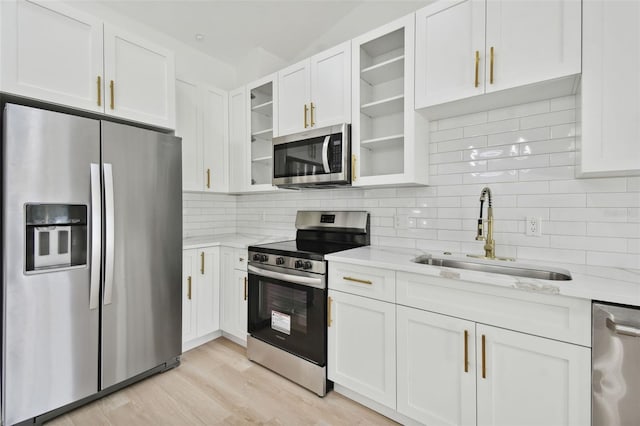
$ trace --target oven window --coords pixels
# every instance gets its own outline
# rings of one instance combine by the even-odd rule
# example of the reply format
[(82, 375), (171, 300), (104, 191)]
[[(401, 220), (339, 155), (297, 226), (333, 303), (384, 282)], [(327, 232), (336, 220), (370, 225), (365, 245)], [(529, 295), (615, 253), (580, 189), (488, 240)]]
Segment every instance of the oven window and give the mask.
[(254, 274), (249, 274), (248, 315), (248, 331), (254, 337), (323, 366), (326, 362), (326, 290), (291, 283), (264, 277)]
[(274, 145), (274, 178), (283, 178), (287, 177), (319, 175), (342, 172), (342, 143), (341, 134), (334, 134), (334, 135), (312, 138), (306, 140), (276, 145)]

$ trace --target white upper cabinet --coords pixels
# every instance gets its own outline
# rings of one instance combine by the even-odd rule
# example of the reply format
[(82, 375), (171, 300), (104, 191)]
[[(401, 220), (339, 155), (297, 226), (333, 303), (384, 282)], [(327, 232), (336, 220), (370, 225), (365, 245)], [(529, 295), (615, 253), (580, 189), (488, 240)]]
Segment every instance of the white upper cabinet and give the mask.
[(175, 69), (173, 53), (163, 47), (155, 45), (135, 35), (107, 24), (104, 24), (105, 87), (108, 92), (105, 112), (110, 115), (142, 122), (166, 128), (175, 128)]
[[(496, 94), (492, 96), (476, 98), (441, 114), (432, 114), (433, 118), (448, 114), (460, 114), (476, 110), (495, 108), (500, 106), (575, 93), (575, 76), (581, 72), (581, 2), (577, 0), (520, 1), (498, 0), (464, 0), (460, 1), (439, 1), (416, 12), (416, 109), (431, 107), (484, 94)], [(510, 93), (503, 90), (516, 88), (516, 92)]]
[[(485, 91), (491, 92), (580, 73), (581, 69), (581, 2), (576, 0), (515, 1), (504, 0), (487, 0), (486, 13), (486, 34), (485, 73), (490, 79)], [(493, 68), (493, 80), (490, 74)]]
[(347, 42), (284, 69), (278, 72), (278, 128), (275, 136), (300, 132), (313, 127), (322, 127), (351, 121), (350, 112), (351, 81), (350, 77), (351, 57), (351, 42)]
[(175, 127), (175, 77), (173, 53), (134, 35), (113, 27), (60, 2), (40, 2), (24, 0), (10, 0), (0, 4), (2, 14), (1, 39), (2, 52), (0, 72), (1, 91), (67, 106), (106, 114), (155, 126), (171, 129)]
[(247, 134), (246, 113), (247, 115), (246, 91), (245, 86), (237, 89), (230, 91), (228, 96), (229, 104), (229, 156), (230, 160), (229, 169), (229, 188), (230, 192), (244, 192), (247, 182), (246, 174), (247, 164)]
[[(278, 110), (278, 87), (276, 75), (274, 74), (248, 84), (246, 88), (247, 98), (246, 102), (247, 128), (248, 139), (244, 139), (246, 146), (244, 163), (248, 166), (244, 178), (244, 191), (272, 191), (276, 189), (272, 184), (273, 153), (272, 142), (273, 135), (277, 132), (278, 124), (277, 114)], [(298, 75), (296, 70), (293, 75)], [(292, 77), (294, 82), (297, 77)]]
[(581, 121), (582, 133), (580, 137), (578, 168), (581, 177), (639, 175), (640, 172), (640, 3), (636, 1), (614, 1), (595, 0), (584, 2), (583, 19), (583, 65), (581, 91)]
[(176, 80), (176, 135), (182, 138), (183, 190), (188, 191), (227, 192), (229, 188), (228, 96), (226, 91), (183, 80)]
[(0, 37), (2, 41), (1, 74), (1, 90), (7, 92), (50, 102), (103, 113), (102, 79), (103, 73), (103, 35), (102, 22), (91, 16), (86, 15), (58, 2), (38, 2), (20, 0), (0, 2), (2, 16)]
[(416, 54), (416, 103), (422, 106), (439, 104), (484, 93), (485, 9), (484, 2), (473, 0), (465, 0), (460, 2), (438, 3), (420, 10), (416, 14), (416, 38), (419, 42)]
[(409, 185), (426, 184), (428, 177), (428, 129), (426, 120), (414, 111), (414, 15), (412, 14), (369, 32), (352, 40), (352, 119), (352, 185), (358, 186)]
[(226, 91), (202, 85), (201, 89), (203, 156), (204, 190), (212, 192), (229, 192), (229, 156), (228, 95)]

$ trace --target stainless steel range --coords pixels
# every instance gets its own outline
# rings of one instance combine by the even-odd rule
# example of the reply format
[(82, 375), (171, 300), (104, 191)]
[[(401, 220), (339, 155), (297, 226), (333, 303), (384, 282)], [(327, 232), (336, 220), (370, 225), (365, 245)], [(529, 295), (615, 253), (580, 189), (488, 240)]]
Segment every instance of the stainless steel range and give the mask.
[(325, 395), (332, 385), (326, 377), (327, 343), (327, 264), (323, 257), (327, 254), (370, 244), (369, 213), (361, 211), (298, 211), (296, 219), (296, 240), (253, 246), (249, 246), (249, 260), (248, 325), (247, 352), (250, 359), (284, 376), (321, 396)]

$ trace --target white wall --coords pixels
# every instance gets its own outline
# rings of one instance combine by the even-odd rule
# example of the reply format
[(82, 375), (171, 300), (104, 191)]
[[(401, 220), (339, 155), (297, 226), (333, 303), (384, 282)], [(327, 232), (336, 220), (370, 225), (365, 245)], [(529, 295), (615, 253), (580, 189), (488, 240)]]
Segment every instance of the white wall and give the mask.
[[(127, 17), (120, 14), (98, 2), (90, 1), (70, 1), (71, 6), (80, 9), (114, 25), (136, 34), (150, 41), (163, 46), (175, 52), (176, 77), (192, 81), (202, 82), (226, 90), (233, 89), (236, 83), (236, 69), (228, 64), (206, 55), (175, 39)], [(153, 3), (149, 1), (149, 7), (153, 7)]]
[[(363, 209), (372, 212), (372, 245), (482, 254), (482, 243), (474, 241), (480, 191), (487, 184), (493, 192), (497, 254), (521, 259), (558, 261), (569, 263), (640, 268), (640, 177), (587, 179), (575, 179), (575, 97), (564, 97), (431, 122), (429, 163), (431, 171), (430, 186), (413, 188), (311, 190), (238, 196), (236, 228), (242, 233), (276, 234), (292, 233), (297, 209)], [(542, 237), (533, 237), (524, 235), (525, 216), (542, 217)], [(396, 215), (401, 218), (402, 228), (394, 227)]]

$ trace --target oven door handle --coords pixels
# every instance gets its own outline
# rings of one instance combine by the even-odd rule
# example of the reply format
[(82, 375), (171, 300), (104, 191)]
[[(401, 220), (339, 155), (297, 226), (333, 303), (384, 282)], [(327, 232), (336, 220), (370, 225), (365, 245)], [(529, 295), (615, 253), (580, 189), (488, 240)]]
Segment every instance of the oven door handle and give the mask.
[(330, 137), (331, 136), (327, 135), (324, 140), (322, 150), (322, 159), (325, 173), (331, 173), (331, 169), (329, 163), (328, 154), (328, 150), (330, 141)]
[(292, 283), (321, 289), (326, 288), (322, 277), (313, 277), (297, 275), (270, 270), (263, 267), (259, 268), (248, 264), (247, 269), (249, 273), (265, 277), (272, 278)]

